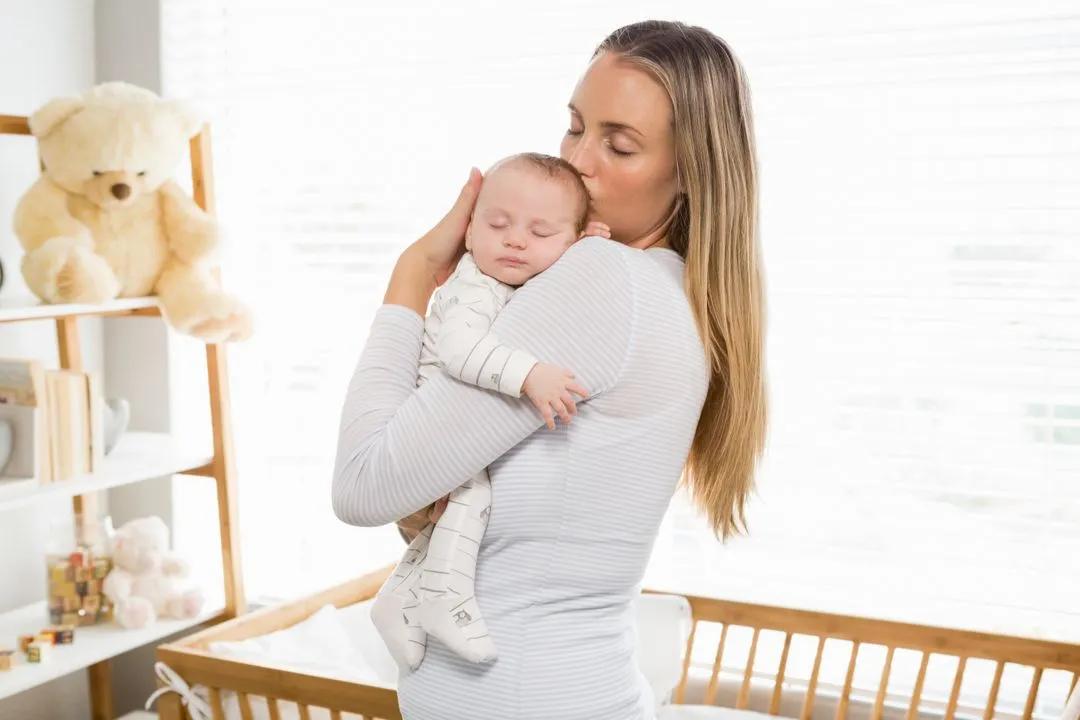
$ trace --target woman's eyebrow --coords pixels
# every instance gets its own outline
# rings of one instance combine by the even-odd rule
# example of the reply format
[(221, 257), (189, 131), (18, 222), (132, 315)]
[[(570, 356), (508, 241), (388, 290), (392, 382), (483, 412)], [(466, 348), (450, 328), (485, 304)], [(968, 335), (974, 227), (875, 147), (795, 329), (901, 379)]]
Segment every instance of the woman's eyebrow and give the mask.
[[(600, 123), (601, 127), (607, 130), (613, 130), (618, 131), (622, 130), (629, 131), (639, 136), (644, 137), (644, 134), (632, 126), (622, 123), (610, 121), (605, 121)], [(581, 114), (579, 110), (572, 103), (568, 103), (568, 107), (571, 111), (580, 116)]]

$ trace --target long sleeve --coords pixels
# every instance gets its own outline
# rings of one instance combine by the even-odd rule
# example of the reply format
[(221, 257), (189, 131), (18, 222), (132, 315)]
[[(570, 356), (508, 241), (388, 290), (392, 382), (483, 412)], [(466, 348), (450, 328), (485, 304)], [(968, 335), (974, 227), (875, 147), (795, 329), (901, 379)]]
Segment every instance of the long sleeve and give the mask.
[[(413, 309), (385, 304), (378, 309), (368, 339), (350, 383), (342, 410), (332, 490), (333, 509), (340, 519), (354, 525), (377, 526), (398, 520), (442, 497), (544, 425), (542, 417), (527, 401), (483, 390), (441, 374), (415, 388), (424, 321)], [(634, 297), (624, 248), (602, 238), (589, 237), (577, 242), (551, 267), (522, 286), (498, 316), (491, 329), (512, 346), (572, 370), (590, 394), (583, 404), (614, 386), (629, 352), (634, 320)], [(566, 432), (573, 429), (560, 427), (551, 432)]]
[(484, 280), (468, 277), (457, 281), (446, 299), (436, 341), (436, 353), (446, 372), (459, 380), (519, 398), (524, 379), (538, 360), (531, 354), (503, 343), (490, 328), (503, 306), (487, 283), (497, 283), (492, 279)]

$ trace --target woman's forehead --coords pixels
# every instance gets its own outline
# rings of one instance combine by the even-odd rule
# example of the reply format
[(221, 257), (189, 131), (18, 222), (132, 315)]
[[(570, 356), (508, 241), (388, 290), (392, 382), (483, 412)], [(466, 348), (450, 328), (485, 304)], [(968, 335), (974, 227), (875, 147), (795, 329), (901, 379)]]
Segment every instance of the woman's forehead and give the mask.
[(593, 60), (575, 88), (570, 104), (588, 123), (607, 124), (614, 128), (620, 125), (626, 125), (648, 138), (664, 134), (671, 125), (671, 104), (666, 90), (645, 70), (619, 58), (616, 53), (604, 52)]

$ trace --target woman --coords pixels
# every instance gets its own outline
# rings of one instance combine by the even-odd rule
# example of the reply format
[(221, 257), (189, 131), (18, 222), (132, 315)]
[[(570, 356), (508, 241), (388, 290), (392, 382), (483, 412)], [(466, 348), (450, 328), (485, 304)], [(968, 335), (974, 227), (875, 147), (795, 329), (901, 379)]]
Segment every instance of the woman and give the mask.
[(478, 557), (476, 593), (500, 657), (489, 665), (470, 665), (430, 637), (422, 666), (399, 681), (399, 700), (406, 720), (556, 718), (589, 720), (653, 718), (655, 701), (636, 665), (632, 607), (663, 515), (681, 476), (722, 541), (745, 525), (744, 506), (765, 437), (766, 407), (763, 368), (763, 303), (756, 232), (756, 174), (748, 88), (741, 66), (724, 43), (706, 30), (677, 23), (649, 21), (618, 29), (600, 45), (570, 101), (570, 122), (560, 154), (578, 169), (595, 203), (591, 218), (608, 224), (613, 241), (589, 237), (572, 246), (552, 267), (520, 288), (492, 327), (502, 340), (572, 370), (589, 395), (560, 413), (564, 424), (550, 431), (527, 400), (509, 398), (440, 376), (415, 390), (424, 314), (432, 292), (454, 269), (481, 178), (473, 171), (453, 208), (435, 228), (401, 254), (349, 388), (342, 416), (333, 492), (334, 510), (343, 521), (368, 527), (398, 521), (408, 537), (440, 513), (441, 499), (475, 472), (489, 466), (493, 489), (492, 514)]

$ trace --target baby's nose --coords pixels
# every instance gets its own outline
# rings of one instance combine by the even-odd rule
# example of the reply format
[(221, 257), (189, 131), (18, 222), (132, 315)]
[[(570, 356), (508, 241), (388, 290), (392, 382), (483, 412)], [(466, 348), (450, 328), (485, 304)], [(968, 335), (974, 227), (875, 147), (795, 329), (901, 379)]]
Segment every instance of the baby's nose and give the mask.
[(131, 188), (128, 184), (122, 183), (118, 183), (111, 186), (111, 192), (117, 199), (122, 200), (128, 197), (131, 192)]

